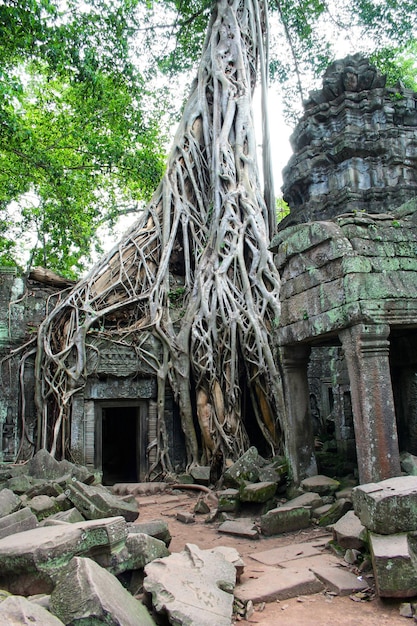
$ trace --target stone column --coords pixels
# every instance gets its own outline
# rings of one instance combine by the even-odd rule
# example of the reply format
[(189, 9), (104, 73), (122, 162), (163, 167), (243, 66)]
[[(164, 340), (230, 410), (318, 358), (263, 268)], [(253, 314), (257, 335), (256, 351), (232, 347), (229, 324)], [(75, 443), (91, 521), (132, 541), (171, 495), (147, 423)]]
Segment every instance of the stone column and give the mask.
[(314, 450), (314, 443), (312, 421), (310, 413), (309, 391), (307, 373), (307, 368), (311, 349), (308, 345), (298, 344), (300, 345), (282, 346), (281, 353), (283, 372), (284, 393), (287, 412), (287, 421), (285, 431), (286, 451), (292, 475), (293, 482), (298, 485), (303, 478), (317, 474), (317, 468)]
[(349, 373), (355, 434), (360, 484), (374, 482), (401, 475), (396, 421), (389, 362), (389, 326), (382, 324), (359, 324), (339, 332), (339, 336), (342, 342)]

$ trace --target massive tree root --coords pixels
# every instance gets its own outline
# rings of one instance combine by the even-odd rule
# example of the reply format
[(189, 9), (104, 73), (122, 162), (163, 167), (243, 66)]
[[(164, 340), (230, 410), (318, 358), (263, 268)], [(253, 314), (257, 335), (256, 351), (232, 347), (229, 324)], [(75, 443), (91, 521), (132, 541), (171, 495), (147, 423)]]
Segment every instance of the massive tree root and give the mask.
[[(39, 424), (39, 446), (49, 447), (53, 454), (65, 447), (72, 395), (83, 386), (89, 371), (86, 358), (93, 337), (101, 336), (132, 347), (156, 374), (158, 382), (158, 438), (154, 469), (170, 471), (164, 415), (165, 386), (170, 383), (179, 408), (186, 444), (188, 465), (239, 456), (249, 446), (248, 423), (254, 421), (272, 453), (282, 445), (282, 422), (284, 414), (279, 368), (271, 336), (279, 318), (279, 277), (268, 248), (274, 207), (267, 208), (259, 186), (251, 104), (259, 57), (263, 55), (266, 14), (266, 6), (259, 0), (216, 0), (201, 61), (176, 137), (165, 175), (150, 204), (124, 238), (55, 309), (40, 328), (37, 363)], [(143, 346), (151, 334), (162, 348), (158, 357)]]

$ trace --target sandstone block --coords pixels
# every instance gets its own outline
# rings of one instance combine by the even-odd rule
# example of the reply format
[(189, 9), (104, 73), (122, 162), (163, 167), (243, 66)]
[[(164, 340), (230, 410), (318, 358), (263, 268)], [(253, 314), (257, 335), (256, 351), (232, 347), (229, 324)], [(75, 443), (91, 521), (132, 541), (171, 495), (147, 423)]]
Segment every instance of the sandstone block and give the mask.
[(201, 550), (193, 544), (187, 544), (183, 552), (173, 554), (168, 557), (154, 561), (145, 567), (146, 577), (144, 581), (145, 592), (152, 597), (152, 604), (157, 612), (168, 615), (169, 622), (182, 626), (194, 624), (201, 626), (230, 626), (233, 612), (233, 593), (236, 577), (235, 567), (220, 554), (209, 550)]
[(297, 506), (310, 507), (311, 509), (315, 509), (323, 505), (323, 501), (321, 497), (318, 493), (310, 492), (306, 492), (286, 502), (286, 506)]
[(272, 499), (276, 492), (277, 483), (273, 482), (260, 482), (256, 483), (242, 484), (239, 491), (239, 497), (242, 502), (254, 502), (263, 503), (268, 501)]
[(333, 538), (342, 548), (361, 549), (366, 544), (366, 529), (363, 525), (353, 510), (350, 510), (333, 525)]
[(331, 505), (329, 510), (320, 517), (319, 521), (319, 525), (325, 527), (333, 524), (337, 522), (345, 513), (353, 508), (352, 502), (350, 500), (342, 499), (338, 499)]
[(0, 623), (6, 625), (31, 624), (31, 626), (63, 626), (63, 622), (44, 608), (22, 596), (10, 596), (0, 604)]
[(320, 495), (320, 496), (333, 494), (339, 489), (340, 485), (339, 481), (333, 479), (329, 477), (322, 475), (316, 475), (306, 478), (301, 481), (301, 486), (304, 491), (310, 492), (314, 492)]
[(294, 568), (278, 569), (279, 568), (268, 571), (257, 578), (249, 579), (235, 588), (235, 597), (244, 602), (251, 600), (255, 603), (266, 602), (272, 602), (278, 600), (283, 600), (303, 595), (318, 593), (323, 590), (324, 586), (312, 572), (303, 568)]
[(258, 539), (259, 535), (254, 523), (250, 520), (238, 520), (236, 521), (224, 521), (218, 529), (219, 533), (229, 534), (246, 538), (251, 539)]
[(159, 519), (146, 522), (141, 522), (132, 524), (128, 524), (128, 530), (129, 534), (138, 533), (144, 533), (151, 536), (164, 542), (168, 548), (172, 538), (169, 529), (168, 524), (163, 520), (157, 520)]
[(102, 623), (111, 626), (155, 626), (155, 623), (144, 606), (127, 591), (115, 577), (89, 558), (74, 557), (60, 573), (50, 599), (50, 611), (66, 624), (73, 624)]
[(406, 533), (395, 534), (391, 535), (379, 535), (371, 532), (369, 535), (371, 554), (376, 586), (378, 593), (381, 597), (388, 597), (407, 598), (417, 595), (417, 571), (414, 567), (409, 552)]
[(210, 466), (199, 466), (193, 467), (190, 471), (190, 473), (195, 482), (195, 483), (207, 486), (210, 484)]
[(239, 507), (239, 490), (237, 489), (229, 488), (218, 493), (218, 504), (217, 508), (219, 512), (232, 512), (236, 511)]
[(229, 468), (223, 473), (224, 482), (226, 486), (239, 488), (245, 481), (252, 482), (257, 482), (259, 479), (259, 468), (265, 466), (265, 460), (259, 456), (257, 449), (255, 447), (251, 447)]
[(28, 507), (25, 507), (0, 519), (0, 539), (12, 535), (33, 529), (37, 527), (38, 521), (36, 517)]
[(136, 502), (128, 502), (124, 501), (110, 493), (106, 488), (100, 485), (93, 486), (89, 486), (78, 481), (74, 481), (68, 485), (66, 492), (68, 498), (87, 520), (102, 519), (102, 518), (122, 516), (128, 521), (135, 521), (139, 514)]
[(297, 507), (283, 506), (269, 511), (264, 515), (261, 516), (261, 521), (260, 525), (262, 534), (267, 535), (273, 535), (306, 528), (310, 522), (310, 509), (303, 507)]
[(374, 533), (387, 535), (416, 530), (417, 526), (417, 476), (403, 476), (388, 479), (377, 483), (368, 483), (354, 488), (352, 492), (352, 498), (355, 511), (364, 526)]
[(5, 488), (0, 491), (0, 518), (7, 516), (15, 512), (22, 507), (22, 502), (18, 495), (9, 489)]
[(345, 569), (336, 566), (318, 567), (313, 566), (312, 570), (317, 577), (321, 580), (327, 589), (341, 596), (345, 596), (368, 588), (368, 583)]

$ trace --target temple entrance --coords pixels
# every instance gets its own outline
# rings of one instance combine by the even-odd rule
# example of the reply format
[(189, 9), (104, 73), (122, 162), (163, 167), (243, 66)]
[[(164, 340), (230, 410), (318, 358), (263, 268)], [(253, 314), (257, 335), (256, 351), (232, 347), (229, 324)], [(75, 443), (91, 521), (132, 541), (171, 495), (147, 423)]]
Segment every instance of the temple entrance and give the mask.
[(104, 485), (112, 485), (119, 482), (138, 482), (144, 479), (147, 470), (146, 443), (147, 438), (145, 429), (147, 412), (147, 403), (143, 401), (135, 402), (116, 402), (99, 403), (96, 408), (96, 417), (95, 466), (103, 472), (102, 481)]

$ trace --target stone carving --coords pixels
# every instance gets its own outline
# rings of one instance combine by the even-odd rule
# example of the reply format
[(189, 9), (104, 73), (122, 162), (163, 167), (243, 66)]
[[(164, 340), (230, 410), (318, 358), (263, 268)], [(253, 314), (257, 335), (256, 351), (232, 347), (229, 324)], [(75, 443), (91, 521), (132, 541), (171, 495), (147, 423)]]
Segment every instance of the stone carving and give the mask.
[(369, 213), (382, 213), (398, 206), (417, 194), (417, 94), (398, 85), (392, 88), (385, 87), (385, 79), (368, 60), (358, 54), (333, 63), (324, 74), (322, 89), (310, 93), (310, 97), (304, 106), (305, 111), (291, 138), (294, 154), (283, 172), (283, 197), (290, 207), (290, 214), (281, 223), (281, 227), (324, 218), (331, 218), (341, 213), (365, 210)]

